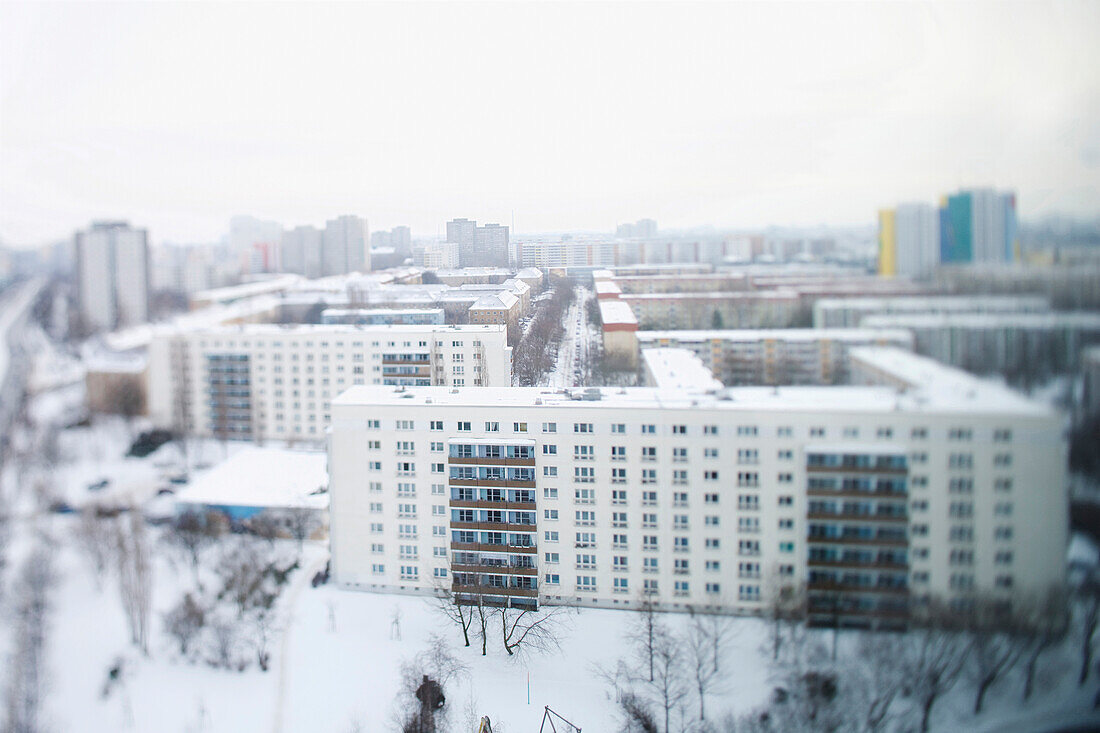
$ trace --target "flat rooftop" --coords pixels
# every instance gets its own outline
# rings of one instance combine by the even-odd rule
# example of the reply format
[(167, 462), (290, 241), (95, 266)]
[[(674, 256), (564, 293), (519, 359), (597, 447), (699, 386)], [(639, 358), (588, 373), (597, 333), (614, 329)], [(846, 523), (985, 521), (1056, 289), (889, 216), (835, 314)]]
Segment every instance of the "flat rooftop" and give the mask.
[(639, 342), (655, 342), (663, 340), (682, 342), (719, 340), (755, 342), (769, 340), (811, 342), (825, 340), (865, 343), (872, 340), (887, 340), (896, 342), (911, 343), (913, 339), (911, 333), (905, 329), (867, 328), (836, 328), (806, 329), (793, 328), (789, 329), (746, 329), (662, 331), (649, 331), (639, 332), (638, 337)]
[(176, 494), (176, 503), (252, 507), (304, 508), (325, 509), (328, 505), (328, 493), (314, 493), (328, 488), (327, 453), (261, 447), (246, 447), (235, 453), (225, 460), (197, 476), (191, 484)]
[(506, 409), (516, 407), (578, 407), (615, 410), (666, 408), (726, 410), (732, 412), (819, 412), (827, 415), (906, 412), (918, 414), (981, 414), (1049, 418), (1056, 414), (1048, 406), (1028, 399), (997, 383), (974, 379), (981, 384), (962, 390), (932, 385), (902, 391), (890, 386), (843, 386), (739, 387), (712, 389), (706, 387), (676, 388), (650, 387), (555, 390), (534, 387), (478, 388), (363, 386), (352, 387), (332, 401), (336, 409), (352, 406), (447, 405)]
[(602, 324), (607, 325), (637, 325), (638, 321), (628, 303), (622, 300), (598, 300)]
[(648, 380), (656, 387), (680, 389), (720, 389), (724, 386), (712, 376), (711, 372), (691, 350), (676, 348), (653, 348), (644, 350), (642, 354)]
[(1008, 313), (897, 314), (893, 315), (874, 315), (863, 318), (859, 323), (868, 327), (996, 329), (1005, 328), (1035, 329), (1079, 328), (1100, 330), (1100, 313), (1075, 311), (1071, 312)]

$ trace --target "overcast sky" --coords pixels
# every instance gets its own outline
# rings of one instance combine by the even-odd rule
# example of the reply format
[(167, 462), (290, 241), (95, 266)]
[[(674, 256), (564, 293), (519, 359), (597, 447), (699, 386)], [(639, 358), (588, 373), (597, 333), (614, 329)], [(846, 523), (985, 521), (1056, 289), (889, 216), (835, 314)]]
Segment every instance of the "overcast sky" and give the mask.
[(518, 233), (570, 229), (612, 230), (616, 223), (651, 216), (663, 227), (872, 223), (878, 207), (909, 199), (932, 201), (959, 186), (986, 185), (1017, 189), (1022, 218), (1054, 212), (1096, 216), (1100, 204), (1100, 3), (962, 4), (385, 4), (4, 4), (0, 12), (0, 242), (24, 246), (66, 237), (93, 218), (127, 218), (149, 228), (153, 241), (200, 242), (220, 238), (233, 214), (252, 214), (293, 226), (351, 212), (368, 218), (372, 230), (408, 223), (416, 234), (434, 235), (453, 216), (515, 224)]

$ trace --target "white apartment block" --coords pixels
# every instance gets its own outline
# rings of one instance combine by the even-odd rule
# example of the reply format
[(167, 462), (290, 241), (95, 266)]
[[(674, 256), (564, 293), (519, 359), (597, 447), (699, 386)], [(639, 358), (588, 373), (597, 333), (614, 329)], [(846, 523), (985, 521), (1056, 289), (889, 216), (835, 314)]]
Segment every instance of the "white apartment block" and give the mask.
[(1045, 313), (1051, 310), (1050, 302), (1046, 297), (1021, 295), (998, 295), (976, 296), (926, 296), (851, 298), (825, 298), (817, 300), (812, 306), (814, 328), (859, 328), (863, 318), (876, 315), (990, 314)]
[(782, 586), (805, 586), (812, 620), (858, 626), (903, 624), (908, 607), (936, 595), (962, 608), (978, 593), (1030, 593), (1063, 579), (1067, 532), (1066, 456), (1059, 418), (1053, 411), (1006, 389), (894, 348), (859, 348), (869, 386), (707, 389), (647, 388), (548, 391), (537, 388), (467, 389), (370, 386), (352, 388), (333, 401), (329, 449), (332, 572), (341, 587), (366, 591), (428, 594), (445, 585), (461, 600), (520, 605), (557, 604), (631, 609), (647, 593), (667, 610), (712, 609), (759, 613)]
[(148, 414), (155, 425), (196, 435), (247, 440), (323, 440), (330, 420), (330, 402), (344, 390), (357, 385), (476, 387), (508, 387), (511, 382), (511, 354), (504, 325), (420, 325), (384, 326), (322, 325), (288, 326), (259, 324), (159, 332), (149, 345)]
[(125, 222), (95, 222), (88, 230), (76, 232), (75, 238), (78, 296), (81, 315), (88, 329), (101, 330), (143, 323), (148, 321), (150, 268), (146, 229), (133, 229)]
[(903, 329), (742, 329), (686, 331), (639, 331), (636, 335), (639, 349), (642, 354), (651, 349), (680, 348), (692, 351), (715, 377), (727, 384), (773, 385), (778, 384), (824, 385), (845, 383), (848, 379), (848, 350), (860, 346), (894, 346), (911, 350), (914, 342), (912, 334)]

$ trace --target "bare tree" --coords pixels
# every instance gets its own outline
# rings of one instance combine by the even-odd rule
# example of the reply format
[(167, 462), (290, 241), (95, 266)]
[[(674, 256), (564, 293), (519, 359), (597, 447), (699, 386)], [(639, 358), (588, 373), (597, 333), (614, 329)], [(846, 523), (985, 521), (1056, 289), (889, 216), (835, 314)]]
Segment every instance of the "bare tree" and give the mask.
[(502, 642), (505, 650), (510, 657), (518, 652), (537, 653), (552, 651), (560, 648), (560, 641), (564, 622), (570, 610), (569, 606), (546, 606), (538, 610), (531, 608), (513, 608), (502, 606), (495, 609), (501, 624)]
[(277, 594), (267, 587), (266, 580), (272, 568), (270, 559), (260, 554), (254, 543), (242, 541), (227, 549), (220, 558), (216, 569), (223, 585), (219, 598), (227, 597), (236, 605), (238, 619), (243, 618), (246, 613), (255, 608), (268, 608), (272, 605)]
[(44, 690), (45, 647), (51, 591), (55, 583), (52, 554), (46, 545), (35, 549), (22, 566), (14, 588), (13, 650), (6, 669), (8, 686), (6, 693), (4, 730), (13, 733), (36, 733), (42, 729), (40, 711)]
[(304, 540), (309, 539), (320, 526), (320, 521), (316, 510), (304, 507), (293, 507), (281, 511), (282, 516), (291, 535), (297, 541), (299, 554), (303, 548)]
[(458, 603), (453, 592), (450, 587), (441, 582), (437, 582), (434, 587), (435, 595), (435, 607), (439, 614), (461, 627), (465, 646), (470, 647), (470, 637), (469, 632), (474, 620), (476, 612), (472, 605)]
[(908, 680), (910, 694), (917, 700), (921, 710), (921, 731), (928, 731), (931, 713), (936, 701), (955, 686), (966, 662), (967, 645), (958, 628), (957, 619), (946, 609), (936, 601), (930, 601), (928, 605), (913, 614), (913, 629), (909, 634), (900, 662)]
[(1087, 680), (1091, 671), (1094, 639), (1100, 615), (1100, 571), (1093, 569), (1077, 588), (1075, 595), (1081, 654), (1081, 664), (1077, 685), (1082, 686)]
[(208, 660), (214, 666), (227, 669), (232, 669), (235, 663), (239, 664), (237, 657), (239, 642), (239, 630), (233, 620), (222, 616), (215, 616), (208, 626), (210, 632), (211, 650), (212, 655)]
[(651, 596), (643, 594), (638, 598), (637, 614), (629, 623), (628, 638), (632, 644), (641, 662), (648, 671), (648, 682), (654, 682), (655, 651), (658, 640), (666, 632), (657, 614), (656, 605)]
[(764, 612), (772, 627), (772, 651), (773, 661), (778, 661), (783, 641), (783, 628), (785, 624), (795, 622), (804, 616), (805, 604), (805, 594), (799, 586), (792, 583), (784, 583), (772, 581), (769, 585), (769, 591)]
[(278, 519), (269, 511), (264, 511), (248, 519), (247, 527), (256, 536), (266, 540), (269, 546), (274, 547), (274, 540), (279, 537), (281, 529), (281, 525)]
[(213, 511), (202, 512), (194, 511), (187, 511), (178, 516), (168, 532), (164, 533), (164, 540), (177, 548), (185, 555), (193, 571), (196, 584), (201, 584), (198, 572), (199, 563), (203, 550), (217, 541), (227, 530), (227, 521), (221, 513)]
[(107, 397), (107, 404), (112, 412), (122, 416), (125, 420), (128, 432), (132, 435), (133, 431), (132, 426), (134, 418), (142, 414), (145, 410), (145, 396), (139, 381), (128, 379), (121, 379), (110, 385)]
[[(694, 613), (694, 624), (706, 639), (711, 649), (712, 665), (715, 672), (720, 672), (720, 661), (724, 651), (736, 635), (737, 627), (736, 618), (729, 614), (716, 611), (714, 612)], [(719, 605), (726, 606), (724, 602)]]
[(856, 643), (854, 653), (845, 663), (844, 684), (847, 694), (845, 698), (846, 703), (859, 710), (861, 728), (869, 733), (882, 730), (886, 727), (894, 700), (901, 695), (908, 681), (898, 661), (903, 658), (904, 636), (888, 632), (868, 632), (859, 634)]
[(94, 507), (89, 506), (82, 509), (76, 533), (76, 537), (84, 554), (92, 565), (97, 589), (102, 588), (102, 579), (110, 563), (113, 541), (113, 520), (98, 517)]
[(1065, 638), (1069, 629), (1070, 615), (1067, 596), (1064, 589), (1056, 586), (1050, 589), (1043, 594), (1022, 603), (1018, 616), (1020, 620), (1020, 635), (1024, 648), (1023, 656), (1025, 681), (1022, 700), (1027, 701), (1033, 693), (1036, 672), (1041, 656), (1049, 649)]
[(695, 687), (698, 698), (700, 721), (706, 721), (705, 706), (706, 695), (715, 692), (719, 680), (718, 655), (714, 637), (701, 618), (697, 618), (689, 626), (682, 642), (686, 655), (687, 670)]
[(1010, 671), (1018, 661), (1023, 651), (1018, 634), (1017, 622), (1009, 607), (1002, 600), (986, 597), (976, 598), (972, 611), (967, 616), (966, 633), (968, 645), (968, 662), (963, 668), (975, 690), (974, 715), (982, 713), (984, 700), (989, 688)]
[(152, 566), (149, 547), (143, 519), (139, 511), (131, 510), (127, 521), (119, 522), (116, 528), (116, 557), (121, 600), (129, 623), (132, 643), (137, 644), (143, 653), (148, 654), (148, 632), (152, 601)]
[(201, 632), (205, 624), (206, 609), (188, 592), (175, 607), (164, 615), (164, 629), (178, 644), (182, 655), (186, 656), (189, 652), (191, 644)]
[(663, 711), (665, 733), (671, 733), (671, 712), (689, 692), (684, 666), (684, 659), (678, 641), (667, 632), (661, 631), (656, 637), (653, 650), (654, 668), (654, 677), (648, 684), (659, 705)]

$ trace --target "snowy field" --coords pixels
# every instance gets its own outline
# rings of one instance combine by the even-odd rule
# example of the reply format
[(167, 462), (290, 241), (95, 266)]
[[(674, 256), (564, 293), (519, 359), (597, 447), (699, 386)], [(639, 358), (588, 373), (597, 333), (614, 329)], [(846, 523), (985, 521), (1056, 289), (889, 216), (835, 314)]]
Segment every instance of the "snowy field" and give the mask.
[[(491, 642), (488, 656), (482, 658), (477, 643), (464, 649), (458, 628), (441, 619), (426, 599), (344, 591), (328, 586), (311, 588), (308, 580), (325, 562), (322, 544), (307, 545), (303, 570), (296, 573), (280, 599), (282, 633), (275, 644), (270, 671), (262, 672), (254, 665), (243, 672), (214, 669), (201, 662), (185, 662), (160, 627), (160, 618), (188, 583), (189, 570), (164, 552), (157, 562), (152, 641), (147, 658), (131, 645), (114, 580), (108, 576), (98, 587), (86, 557), (64, 541), (78, 519), (57, 516), (47, 530), (59, 543), (55, 559), (60, 579), (53, 596), (48, 649), (46, 722), (57, 731), (369, 731), (392, 730), (400, 666), (426, 647), (430, 635), (437, 632), (453, 643), (453, 651), (470, 669), (447, 693), (452, 731), (470, 731), (469, 722), (489, 714), (497, 731), (536, 731), (546, 704), (587, 731), (618, 731), (620, 723), (610, 687), (595, 673), (595, 665), (607, 666), (627, 650), (623, 637), (631, 612), (587, 609), (573, 615), (559, 651), (526, 659), (508, 657)], [(1052, 656), (1043, 677), (1048, 688), (1028, 708), (1019, 707), (1019, 679), (1011, 678), (991, 694), (989, 712), (977, 719), (969, 715), (970, 693), (960, 689), (942, 702), (934, 719), (934, 730), (1036, 730), (1041, 722), (1088, 722), (1093, 683), (1080, 690), (1067, 679), (1073, 676), (1072, 659)], [(735, 634), (723, 653), (724, 689), (708, 701), (709, 710), (745, 712), (766, 701), (773, 685), (766, 648), (770, 631), (764, 620), (738, 619)], [(108, 670), (121, 659), (123, 674), (107, 693)], [(685, 614), (666, 619), (675, 631), (690, 621)]]

